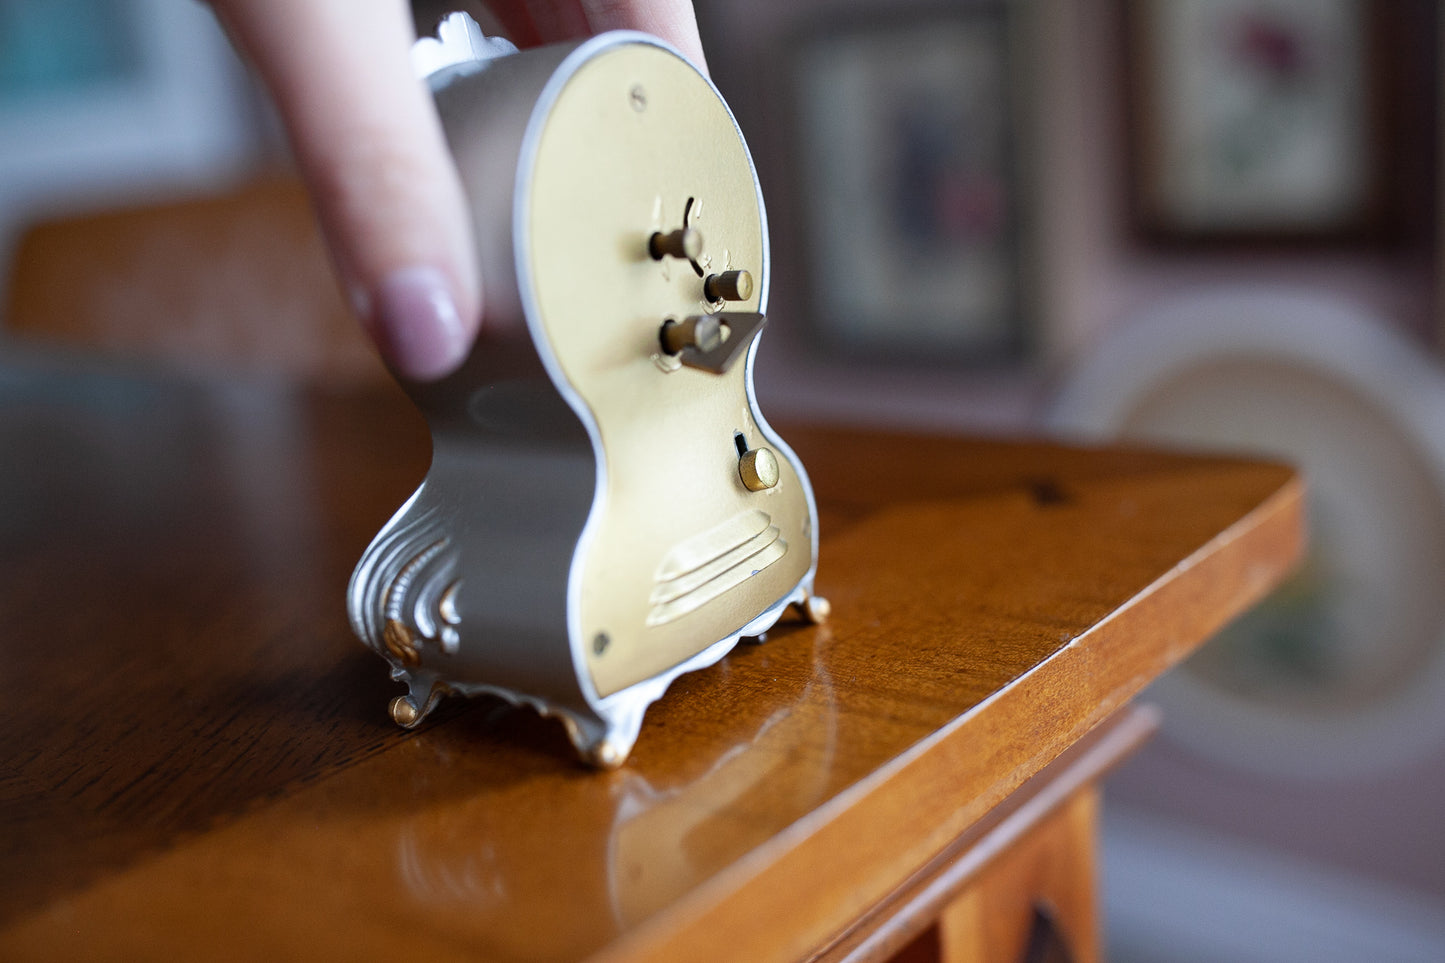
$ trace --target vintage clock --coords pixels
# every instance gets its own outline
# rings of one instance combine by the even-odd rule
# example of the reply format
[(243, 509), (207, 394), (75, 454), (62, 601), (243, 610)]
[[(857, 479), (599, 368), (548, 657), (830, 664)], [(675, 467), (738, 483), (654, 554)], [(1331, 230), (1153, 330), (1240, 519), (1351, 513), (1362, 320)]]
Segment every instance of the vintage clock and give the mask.
[(396, 723), (416, 726), (444, 693), (495, 694), (561, 719), (578, 750), (594, 765), (616, 767), (633, 748), (645, 710), (679, 674), (715, 663), (742, 638), (761, 636), (791, 605), (816, 622), (827, 604), (813, 595), (818, 522), (809, 481), (799, 460), (760, 415), (751, 372), (768, 301), (769, 253), (765, 211), (749, 152), (728, 107), (706, 77), (663, 41), (640, 33), (612, 32), (578, 43), (518, 52), (506, 41), (484, 38), (471, 18), (455, 13), (413, 51), (430, 84), (470, 203), (489, 307), (482, 334), (461, 370), (437, 383), (404, 385), (427, 418), (433, 437), (433, 462), (424, 483), (379, 533), (354, 571), (348, 601), (353, 628), (410, 689), (390, 704)]

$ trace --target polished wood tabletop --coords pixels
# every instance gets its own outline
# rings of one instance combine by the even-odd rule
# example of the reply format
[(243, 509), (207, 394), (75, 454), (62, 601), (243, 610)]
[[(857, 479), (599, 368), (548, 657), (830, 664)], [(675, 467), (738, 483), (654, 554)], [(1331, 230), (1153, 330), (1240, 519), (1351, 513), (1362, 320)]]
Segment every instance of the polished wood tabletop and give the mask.
[(1302, 550), (1302, 484), (1288, 467), (1223, 457), (784, 427), (817, 486), (822, 536), (817, 587), (834, 605), (828, 625), (781, 624), (765, 645), (741, 647), (715, 667), (681, 678), (649, 713), (629, 764), (608, 774), (579, 766), (558, 723), (491, 699), (453, 700), (417, 733), (394, 728), (385, 709), (397, 688), (345, 622), (344, 586), (367, 541), (423, 477), (430, 449), (422, 420), (395, 392), (333, 393), (278, 384), (184, 381), (113, 371), (15, 364), (0, 368), (0, 608), (4, 669), (0, 702), (0, 959), (70, 959), (799, 959), (817, 952), (1007, 796), (1280, 579)]

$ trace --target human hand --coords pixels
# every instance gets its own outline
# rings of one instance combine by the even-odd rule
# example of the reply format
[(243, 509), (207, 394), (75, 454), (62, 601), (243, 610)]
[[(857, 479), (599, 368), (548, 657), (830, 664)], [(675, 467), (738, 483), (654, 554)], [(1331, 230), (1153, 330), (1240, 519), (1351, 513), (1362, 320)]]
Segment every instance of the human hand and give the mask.
[[(391, 367), (406, 378), (431, 381), (452, 372), (466, 358), (485, 314), (485, 280), (477, 275), (467, 203), (427, 89), (413, 74), (409, 51), (415, 35), (409, 5), (403, 0), (211, 0), (219, 18), (258, 71), (277, 104), (314, 203), (338, 273), (356, 313)], [(500, 0), (490, 5), (520, 46), (574, 39), (610, 29), (640, 29), (663, 37), (705, 70), (694, 12), (689, 0)]]

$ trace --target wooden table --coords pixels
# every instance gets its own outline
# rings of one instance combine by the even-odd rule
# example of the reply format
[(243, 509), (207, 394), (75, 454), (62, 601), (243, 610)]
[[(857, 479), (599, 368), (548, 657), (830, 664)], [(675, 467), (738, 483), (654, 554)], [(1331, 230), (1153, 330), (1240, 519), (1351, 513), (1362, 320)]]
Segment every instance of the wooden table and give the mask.
[(1096, 958), (1091, 856), (1097, 776), (1150, 729), (1129, 698), (1282, 578), (1302, 548), (1302, 487), (1289, 468), (1234, 459), (812, 429), (787, 431), (816, 480), (823, 534), (818, 584), (835, 611), (827, 627), (790, 626), (679, 682), (650, 712), (629, 765), (610, 774), (580, 768), (556, 723), (488, 699), (453, 703), (416, 734), (393, 728), (384, 711), (395, 687), (345, 623), (343, 587), (365, 543), (423, 475), (428, 446), (422, 421), (394, 394), (353, 395), (14, 366), (0, 370), (0, 610), (5, 671), (0, 706), (0, 959), (31, 959), (869, 959), (1019, 959), (1030, 940), (1040, 960), (1066, 942), (1076, 960)]

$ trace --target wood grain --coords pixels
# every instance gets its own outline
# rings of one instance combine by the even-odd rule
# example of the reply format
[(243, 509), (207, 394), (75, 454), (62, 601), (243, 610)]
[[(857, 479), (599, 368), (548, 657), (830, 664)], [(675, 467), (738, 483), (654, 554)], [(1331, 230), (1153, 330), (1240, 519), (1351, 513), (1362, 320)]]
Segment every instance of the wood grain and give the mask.
[(440, 722), (415, 735), (389, 728), (385, 668), (351, 638), (342, 607), (346, 578), (364, 544), (422, 475), (428, 451), (421, 421), (395, 397), (33, 370), (0, 378), (0, 506), (0, 612), (5, 616), (0, 803), (0, 850), (12, 871), (0, 885), (0, 956), (9, 959), (396, 955), (444, 959), (798, 959), (830, 944), (1019, 786), (1282, 577), (1302, 547), (1301, 485), (1288, 468), (1235, 459), (822, 430), (786, 431), (815, 480), (824, 522), (818, 587), (835, 605), (829, 626), (787, 628), (678, 683), (650, 712), (630, 765), (612, 774), (580, 769), (556, 724), (488, 700), (454, 704)]
[[(1093, 793), (1105, 774), (1134, 752), (1157, 731), (1161, 715), (1154, 706), (1122, 708), (1029, 779), (951, 843), (941, 853), (858, 920), (832, 944), (820, 950), (808, 963), (892, 963), (911, 949), (934, 961), (944, 957), (945, 939), (968, 947), (985, 938), (981, 927), (960, 926), (957, 918), (972, 919), (971, 912), (954, 906), (964, 899), (976, 909), (991, 896), (981, 884), (981, 873), (1001, 876), (1000, 889), (1013, 897), (1003, 908), (1005, 915), (1027, 914), (1035, 896), (1047, 899), (1054, 907), (1072, 905), (1074, 921), (1091, 915), (1094, 882), (1087, 872), (1076, 872), (1065, 878), (1072, 885), (1055, 890), (1039, 885), (1032, 893), (1007, 884), (1018, 875), (1015, 871), (995, 869), (994, 862), (1013, 860), (1015, 850), (1039, 850), (1035, 837), (1048, 834), (1044, 828), (1061, 810), (1075, 806), (1081, 796)], [(1072, 928), (1075, 956), (1097, 955), (1097, 924), (1092, 918)], [(999, 952), (988, 958), (1017, 959), (1023, 954)], [(1094, 840), (1080, 838), (1076, 844), (1092, 846)], [(1052, 859), (1052, 852), (1044, 846), (1044, 855)], [(956, 917), (951, 927), (945, 917)]]
[(1059, 811), (1051, 815), (980, 872), (963, 893), (944, 909), (938, 925), (941, 963), (985, 963), (1027, 960), (1034, 912), (1044, 909), (1057, 928), (1057, 937), (1074, 963), (1098, 963), (1099, 947), (1094, 880), (1095, 867), (1094, 852), (1099, 796), (1099, 788), (1091, 787), (1074, 794)]
[(376, 707), (394, 694), (376, 660), (350, 638), (342, 603), (345, 581), (370, 534), (413, 486), (430, 457), (423, 422), (398, 397), (317, 395), (304, 406), (284, 391), (163, 384), (111, 374), (79, 377), (10, 373), (0, 384), (0, 489), (4, 674), (0, 758), (0, 859), (27, 871), (0, 875), (0, 918), (34, 907), (173, 839), (396, 742), (399, 733)]

